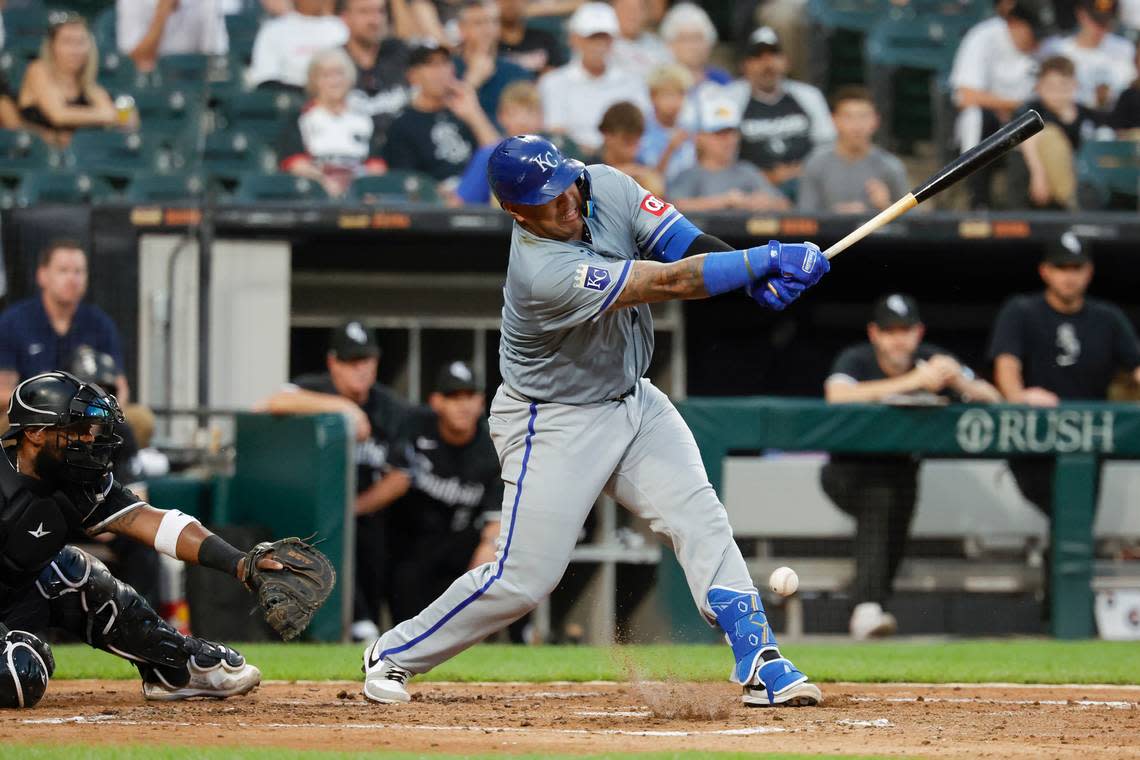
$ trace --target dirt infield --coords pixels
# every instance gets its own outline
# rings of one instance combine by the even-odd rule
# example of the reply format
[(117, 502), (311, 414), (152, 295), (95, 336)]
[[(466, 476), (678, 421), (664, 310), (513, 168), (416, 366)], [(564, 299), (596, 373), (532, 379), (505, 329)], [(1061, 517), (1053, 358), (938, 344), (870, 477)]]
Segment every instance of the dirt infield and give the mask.
[(55, 681), (36, 710), (0, 712), (0, 740), (7, 743), (161, 744), (235, 746), (270, 746), (333, 750), (412, 750), (432, 752), (575, 753), (664, 750), (702, 750), (843, 753), (948, 758), (1118, 758), (1140, 747), (1140, 687), (1053, 687), (826, 684), (825, 703), (822, 707), (777, 710), (743, 707), (732, 685), (700, 683), (413, 684), (414, 701), (410, 705), (384, 706), (363, 702), (359, 683), (269, 683), (243, 699), (162, 704), (144, 702), (135, 681)]

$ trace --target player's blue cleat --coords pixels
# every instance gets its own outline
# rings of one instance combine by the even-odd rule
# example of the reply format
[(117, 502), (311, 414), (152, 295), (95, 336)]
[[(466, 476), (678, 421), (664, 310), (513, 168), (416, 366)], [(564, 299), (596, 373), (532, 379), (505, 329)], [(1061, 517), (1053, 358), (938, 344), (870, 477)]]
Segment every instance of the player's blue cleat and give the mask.
[(743, 703), (753, 706), (813, 706), (823, 701), (820, 690), (788, 660), (780, 655), (775, 635), (767, 621), (761, 600), (756, 592), (714, 586), (709, 592), (707, 599), (733, 651), (737, 663), (730, 674), (730, 680), (743, 686)]

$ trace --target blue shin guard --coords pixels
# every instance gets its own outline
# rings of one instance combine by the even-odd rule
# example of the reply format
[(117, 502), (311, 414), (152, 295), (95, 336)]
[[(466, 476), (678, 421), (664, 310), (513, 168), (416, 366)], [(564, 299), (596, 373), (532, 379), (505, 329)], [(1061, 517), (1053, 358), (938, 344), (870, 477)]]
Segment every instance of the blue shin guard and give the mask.
[(717, 586), (713, 586), (708, 593), (707, 600), (715, 615), (718, 624), (724, 630), (736, 660), (731, 676), (733, 682), (744, 685), (752, 680), (763, 651), (779, 652), (775, 635), (767, 621), (763, 605), (758, 594)]

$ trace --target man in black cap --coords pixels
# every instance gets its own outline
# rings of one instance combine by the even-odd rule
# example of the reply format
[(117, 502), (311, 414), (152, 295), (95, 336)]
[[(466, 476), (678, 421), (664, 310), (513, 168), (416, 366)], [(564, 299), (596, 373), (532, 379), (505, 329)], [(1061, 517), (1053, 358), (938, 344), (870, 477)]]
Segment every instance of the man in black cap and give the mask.
[(359, 320), (350, 320), (333, 330), (326, 359), (328, 372), (303, 375), (265, 401), (259, 408), (274, 414), (340, 413), (347, 417), (357, 440), (355, 455), (357, 482), (356, 513), (356, 546), (353, 639), (364, 640), (378, 636), (380, 607), (387, 594), (387, 539), (384, 513), (380, 510), (405, 492), (410, 481), (402, 471), (389, 467), (389, 454), (394, 435), (407, 409), (391, 390), (377, 382), (380, 349), (375, 333)]
[[(1000, 402), (999, 392), (947, 352), (923, 341), (925, 329), (913, 297), (897, 293), (885, 296), (875, 304), (867, 331), (869, 341), (846, 348), (836, 359), (824, 387), (828, 403), (895, 403)], [(883, 609), (905, 550), (915, 506), (919, 460), (913, 456), (883, 457), (834, 456), (821, 472), (821, 486), (838, 507), (857, 520), (854, 548), (856, 572), (851, 592), (850, 634), (857, 639), (893, 634), (897, 626), (894, 616)]]
[[(1134, 327), (1121, 309), (1113, 304), (1085, 296), (1094, 273), (1088, 245), (1070, 231), (1048, 247), (1038, 272), (1046, 287), (1042, 293), (1013, 296), (1002, 307), (995, 322), (988, 354), (994, 365), (995, 384), (1009, 402), (1053, 408), (1062, 400), (1104, 400), (1116, 372), (1125, 370), (1140, 384), (1140, 347)], [(1048, 516), (1052, 515), (1052, 458), (1013, 460), (1009, 464), (1023, 494)]]
[(750, 36), (742, 66), (744, 80), (733, 85), (742, 89), (743, 115), (740, 126), (741, 139), (740, 158), (751, 163), (764, 172), (769, 181), (778, 187), (799, 176), (803, 161), (813, 148), (835, 141), (835, 129), (827, 102), (820, 90), (809, 84), (787, 79), (788, 62), (776, 33), (770, 27), (759, 27)]
[(390, 168), (413, 170), (425, 173), (439, 181), (457, 178), (462, 173), (477, 147), (496, 143), (500, 138), (499, 133), (481, 106), (475, 89), (469, 84), (457, 78), (450, 52), (445, 48), (432, 44), (422, 44), (412, 49), (408, 62), (407, 76), (414, 93), (411, 101), (391, 124), (384, 150), (384, 157)]
[(393, 556), (391, 599), (390, 604), (394, 620), (405, 620), (419, 613), (468, 569), (495, 560), (495, 542), (498, 536), (503, 489), (498, 458), (485, 421), (485, 400), (483, 389), (470, 366), (458, 360), (441, 367), (427, 406), (409, 414), (401, 428), (400, 445), (393, 451), (392, 464), (410, 471), (413, 483), (405, 496), (390, 507), (391, 540), (401, 548), (398, 556)]

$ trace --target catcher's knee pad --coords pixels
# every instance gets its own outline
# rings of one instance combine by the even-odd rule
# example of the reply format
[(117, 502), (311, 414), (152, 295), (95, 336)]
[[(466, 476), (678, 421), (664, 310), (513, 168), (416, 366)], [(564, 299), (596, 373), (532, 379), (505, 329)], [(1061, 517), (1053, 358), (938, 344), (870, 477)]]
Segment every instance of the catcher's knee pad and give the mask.
[(54, 660), (49, 646), (34, 635), (23, 631), (8, 631), (0, 626), (0, 708), (29, 708), (35, 706), (45, 693), (49, 679), (54, 674)]
[[(69, 612), (78, 614), (81, 621), (72, 632), (82, 636), (87, 643), (118, 655), (137, 663), (176, 667), (184, 666), (188, 656), (183, 647), (184, 637), (158, 616), (134, 589), (115, 578), (101, 561), (73, 546), (66, 546), (49, 566), (42, 571), (36, 583), (41, 594), (54, 603), (66, 603)], [(70, 602), (78, 596), (79, 610)]]

